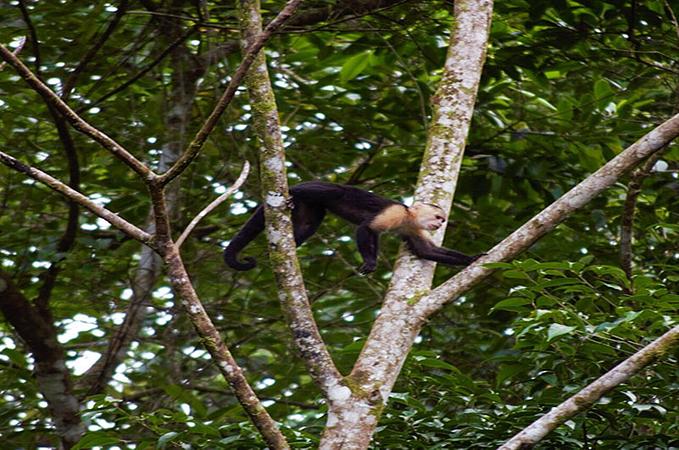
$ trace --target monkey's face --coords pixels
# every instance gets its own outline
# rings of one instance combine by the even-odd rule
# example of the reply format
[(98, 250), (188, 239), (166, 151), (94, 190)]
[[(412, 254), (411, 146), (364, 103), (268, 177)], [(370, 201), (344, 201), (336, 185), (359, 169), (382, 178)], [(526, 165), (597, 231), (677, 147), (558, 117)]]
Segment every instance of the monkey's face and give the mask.
[(417, 202), (408, 209), (413, 213), (417, 228), (433, 231), (439, 229), (445, 223), (446, 219), (442, 209), (438, 206), (426, 203)]

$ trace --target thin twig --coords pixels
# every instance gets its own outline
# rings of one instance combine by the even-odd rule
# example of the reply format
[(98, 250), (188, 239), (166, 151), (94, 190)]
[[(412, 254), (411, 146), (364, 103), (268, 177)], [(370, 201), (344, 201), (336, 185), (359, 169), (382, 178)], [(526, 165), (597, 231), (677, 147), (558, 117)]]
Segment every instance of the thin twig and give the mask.
[(223, 113), (235, 95), (236, 91), (259, 52), (271, 36), (295, 11), (303, 0), (290, 0), (281, 11), (265, 28), (248, 48), (238, 68), (232, 77), (226, 89), (203, 125), (197, 133), (185, 152), (169, 170), (160, 176), (159, 180), (161, 185), (166, 185), (183, 172), (198, 154)]
[(250, 166), (249, 162), (245, 161), (243, 168), (238, 178), (231, 187), (230, 187), (221, 195), (213, 201), (198, 214), (196, 216), (189, 224), (176, 241), (176, 245), (179, 249), (186, 239), (200, 221), (201, 220), (223, 202), (238, 189), (244, 182), (249, 174)]
[(87, 209), (94, 214), (108, 222), (131, 237), (147, 245), (151, 244), (152, 236), (129, 222), (123, 219), (113, 212), (97, 204), (79, 192), (69, 187), (60, 181), (40, 170), (22, 163), (15, 158), (1, 151), (0, 152), (0, 161), (7, 166), (30, 177), (44, 184), (50, 188), (58, 192)]
[[(24, 46), (26, 42), (26, 37), (24, 36), (20, 38), (19, 43), (19, 44), (12, 53), (16, 56), (20, 53)], [(0, 62), (0, 71), (3, 69), (6, 64), (6, 62), (2, 61), (4, 62)]]
[(67, 99), (75, 86), (80, 75), (85, 69), (105, 43), (111, 36), (119, 24), (127, 9), (128, 4), (128, 0), (121, 0), (115, 15), (106, 28), (101, 34), (97, 40), (80, 60), (78, 64), (63, 85), (62, 94), (62, 98)]
[(14, 67), (22, 78), (36, 91), (44, 98), (46, 102), (59, 111), (72, 126), (77, 130), (93, 139), (125, 163), (144, 179), (145, 182), (149, 182), (156, 178), (156, 175), (143, 163), (135, 157), (126, 149), (120, 144), (110, 137), (90, 124), (82, 118), (74, 111), (56, 94), (47, 86), (15, 55), (2, 45), (0, 45), (0, 56), (7, 62)]
[[(656, 163), (662, 155), (663, 150), (660, 150), (649, 157), (642, 167), (634, 171), (628, 185), (628, 189), (623, 208), (620, 231), (620, 263), (629, 281), (632, 282), (632, 246), (634, 218), (636, 209), (637, 199), (642, 189), (643, 180), (648, 176)], [(629, 288), (627, 293), (633, 293), (633, 289)]]
[(121, 92), (141, 78), (155, 67), (172, 51), (181, 44), (192, 34), (197, 30), (194, 26), (180, 36), (174, 41), (155, 58), (136, 74), (119, 86), (106, 93), (94, 101), (77, 109), (76, 112), (79, 113), (98, 105), (111, 97)]

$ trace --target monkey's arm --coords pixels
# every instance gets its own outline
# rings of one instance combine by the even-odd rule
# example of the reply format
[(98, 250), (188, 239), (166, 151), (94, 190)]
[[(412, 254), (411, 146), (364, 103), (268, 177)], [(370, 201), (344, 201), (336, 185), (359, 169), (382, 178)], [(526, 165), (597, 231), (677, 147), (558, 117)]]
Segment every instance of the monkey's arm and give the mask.
[(358, 249), (364, 261), (358, 272), (365, 274), (374, 272), (376, 268), (378, 248), (379, 234), (371, 229), (368, 223), (363, 223), (357, 228), (356, 237)]
[(471, 256), (449, 249), (442, 247), (438, 247), (431, 242), (427, 237), (421, 236), (405, 236), (404, 238), (411, 252), (416, 256), (420, 258), (437, 262), (449, 265), (458, 265), (465, 266), (470, 264), (483, 255), (482, 254)]

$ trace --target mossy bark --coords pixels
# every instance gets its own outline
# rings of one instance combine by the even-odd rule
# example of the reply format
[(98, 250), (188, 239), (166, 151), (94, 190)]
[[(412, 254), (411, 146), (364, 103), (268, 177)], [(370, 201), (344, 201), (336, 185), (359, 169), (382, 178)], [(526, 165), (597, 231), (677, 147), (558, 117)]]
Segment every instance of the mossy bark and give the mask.
[[(260, 166), (261, 192), (264, 200), (266, 227), (269, 255), (279, 292), (279, 298), (296, 346), (316, 384), (327, 395), (330, 390), (341, 384), (341, 378), (320, 335), (309, 303), (297, 257), (290, 211), (290, 201), (285, 164), (285, 154), (274, 93), (270, 81), (264, 53), (260, 52), (256, 57), (245, 79), (251, 103), (255, 130), (260, 142)], [(259, 0), (241, 0), (239, 4), (241, 30), (243, 38), (241, 44), (244, 51), (252, 44), (262, 29)]]

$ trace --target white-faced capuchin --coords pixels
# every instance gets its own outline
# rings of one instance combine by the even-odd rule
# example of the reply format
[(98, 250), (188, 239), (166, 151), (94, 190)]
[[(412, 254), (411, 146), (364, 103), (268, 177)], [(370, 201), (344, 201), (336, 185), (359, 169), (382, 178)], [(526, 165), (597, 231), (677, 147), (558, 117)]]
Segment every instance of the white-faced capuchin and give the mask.
[[(421, 258), (449, 265), (468, 265), (483, 255), (469, 256), (462, 253), (435, 245), (427, 232), (439, 229), (447, 221), (442, 210), (438, 205), (418, 202), (409, 207), (403, 204), (355, 187), (317, 181), (310, 181), (293, 186), (290, 190), (293, 205), (292, 220), (296, 245), (299, 246), (315, 233), (328, 211), (358, 226), (356, 236), (358, 249), (363, 259), (363, 264), (358, 271), (368, 274), (376, 269), (378, 249), (378, 240), (380, 232), (389, 231), (394, 232), (401, 236), (413, 254)], [(239, 252), (259, 234), (264, 230), (265, 223), (263, 205), (260, 205), (224, 250), (224, 260), (229, 267), (244, 272), (257, 266), (253, 257), (245, 257), (242, 262), (237, 259)]]

